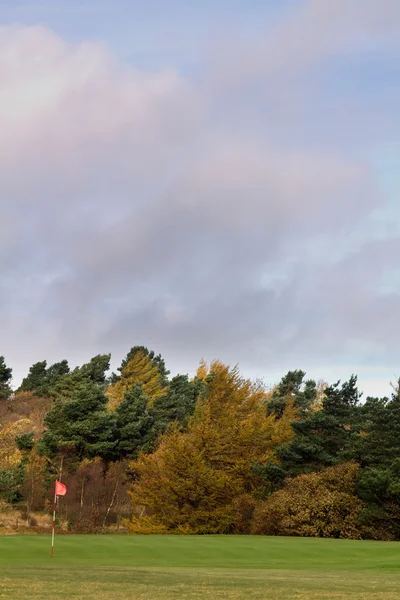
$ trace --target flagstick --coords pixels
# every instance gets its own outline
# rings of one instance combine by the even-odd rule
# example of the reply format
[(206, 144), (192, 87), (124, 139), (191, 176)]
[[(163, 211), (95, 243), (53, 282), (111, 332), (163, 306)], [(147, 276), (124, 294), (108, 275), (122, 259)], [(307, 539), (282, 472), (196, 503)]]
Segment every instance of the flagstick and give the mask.
[[(54, 557), (54, 551), (55, 529), (55, 522), (57, 505), (59, 496), (65, 496), (67, 490), (66, 486), (56, 479), (55, 484), (54, 502), (53, 507), (52, 533), (51, 557)], [(61, 478), (62, 464), (61, 462), (60, 473), (60, 480)]]
[[(55, 491), (53, 509), (52, 533), (52, 535), (51, 557), (54, 557), (54, 551), (55, 531), (55, 521), (57, 504), (57, 500), (58, 500), (56, 491), (57, 481), (55, 484)], [(61, 482), (63, 463), (63, 456), (61, 456), (60, 465), (59, 477), (59, 481)]]
[(56, 512), (57, 500), (56, 489), (55, 491), (54, 499), (53, 512), (52, 531), (52, 542), (51, 553), (51, 557), (54, 557), (54, 550), (55, 530), (55, 522)]

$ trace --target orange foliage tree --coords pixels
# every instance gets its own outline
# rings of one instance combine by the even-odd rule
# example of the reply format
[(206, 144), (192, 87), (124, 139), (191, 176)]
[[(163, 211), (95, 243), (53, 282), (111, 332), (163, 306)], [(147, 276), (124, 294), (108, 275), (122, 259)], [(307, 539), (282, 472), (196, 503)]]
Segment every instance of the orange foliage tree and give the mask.
[(115, 383), (109, 387), (106, 393), (109, 399), (110, 408), (115, 409), (122, 401), (126, 392), (130, 390), (136, 385), (141, 385), (144, 393), (149, 399), (150, 406), (155, 399), (159, 398), (166, 394), (167, 389), (163, 382), (163, 378), (156, 364), (141, 350), (138, 350), (122, 369), (120, 379)]
[(294, 418), (293, 411), (279, 422), (272, 416), (267, 417), (265, 408), (266, 390), (262, 385), (243, 378), (236, 367), (232, 369), (215, 360), (208, 371), (202, 363), (196, 377), (208, 381), (205, 390), (198, 400), (195, 413), (186, 431), (180, 430), (178, 426), (172, 427), (164, 436), (157, 450), (152, 455), (142, 455), (131, 465), (137, 477), (130, 491), (132, 504), (146, 508), (146, 519), (136, 516), (126, 523), (131, 532), (151, 532), (228, 533), (234, 531), (237, 518), (238, 499), (242, 496), (255, 494), (264, 487), (263, 480), (250, 469), (256, 463), (265, 463), (273, 459), (275, 447), (292, 438), (290, 423)]

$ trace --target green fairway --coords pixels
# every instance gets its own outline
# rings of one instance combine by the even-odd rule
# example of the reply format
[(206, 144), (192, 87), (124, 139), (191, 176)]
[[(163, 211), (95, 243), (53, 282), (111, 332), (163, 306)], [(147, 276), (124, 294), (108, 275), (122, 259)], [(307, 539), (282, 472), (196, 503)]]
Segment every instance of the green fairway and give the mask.
[(92, 600), (125, 599), (155, 600), (215, 598), (228, 599), (248, 598), (277, 600), (336, 599), (346, 598), (391, 600), (400, 598), (400, 545), (394, 543), (288, 538), (273, 538), (245, 536), (70, 536), (56, 537), (56, 556), (50, 560), (49, 536), (0, 536), (0, 598), (40, 600), (55, 597)]

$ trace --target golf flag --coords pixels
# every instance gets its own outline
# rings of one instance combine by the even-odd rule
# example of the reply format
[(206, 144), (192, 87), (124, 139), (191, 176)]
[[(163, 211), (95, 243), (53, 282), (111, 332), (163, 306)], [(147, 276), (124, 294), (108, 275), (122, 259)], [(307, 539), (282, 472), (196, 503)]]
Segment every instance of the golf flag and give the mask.
[(67, 489), (65, 485), (57, 480), (56, 479), (55, 486), (54, 502), (53, 509), (52, 534), (51, 557), (55, 556), (54, 555), (55, 528), (55, 524), (56, 512), (58, 496), (66, 496)]
[(55, 490), (55, 496), (65, 496), (66, 494), (67, 489), (65, 485), (57, 480), (56, 479)]

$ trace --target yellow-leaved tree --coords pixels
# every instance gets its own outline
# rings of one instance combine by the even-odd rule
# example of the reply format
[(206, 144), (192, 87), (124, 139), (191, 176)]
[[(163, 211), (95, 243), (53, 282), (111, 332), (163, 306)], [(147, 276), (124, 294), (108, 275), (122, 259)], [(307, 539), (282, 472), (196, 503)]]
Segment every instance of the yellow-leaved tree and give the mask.
[(130, 491), (132, 504), (147, 508), (145, 517), (135, 516), (126, 523), (131, 532), (151, 533), (156, 532), (229, 533), (236, 530), (238, 499), (256, 494), (264, 485), (262, 478), (251, 469), (255, 463), (268, 463), (274, 456), (274, 449), (279, 445), (290, 440), (293, 434), (290, 424), (294, 417), (294, 413), (284, 415), (281, 423), (272, 416), (266, 416), (265, 400), (267, 391), (261, 384), (242, 378), (237, 367), (230, 368), (215, 360), (208, 371), (202, 363), (196, 377), (205, 381), (204, 391), (197, 403), (195, 413), (185, 432), (176, 426), (166, 432), (157, 450), (152, 455), (142, 455), (131, 466), (138, 476)]
[(118, 381), (109, 387), (106, 393), (109, 399), (109, 405), (111, 409), (115, 409), (122, 401), (126, 392), (130, 390), (133, 386), (141, 384), (144, 393), (149, 399), (150, 406), (157, 398), (164, 396), (167, 390), (163, 380), (163, 377), (158, 367), (143, 350), (138, 350), (121, 370), (121, 376)]
[(23, 492), (26, 501), (26, 505), (28, 516), (31, 511), (42, 511), (45, 506), (46, 492), (46, 488), (43, 484), (46, 478), (46, 473), (47, 461), (45, 456), (40, 455), (35, 447), (29, 452), (29, 453), (24, 475)]
[(13, 423), (0, 427), (0, 469), (8, 470), (13, 468), (18, 465), (22, 458), (22, 455), (16, 444), (16, 436), (17, 436), (27, 431), (30, 425), (30, 419), (21, 419)]

